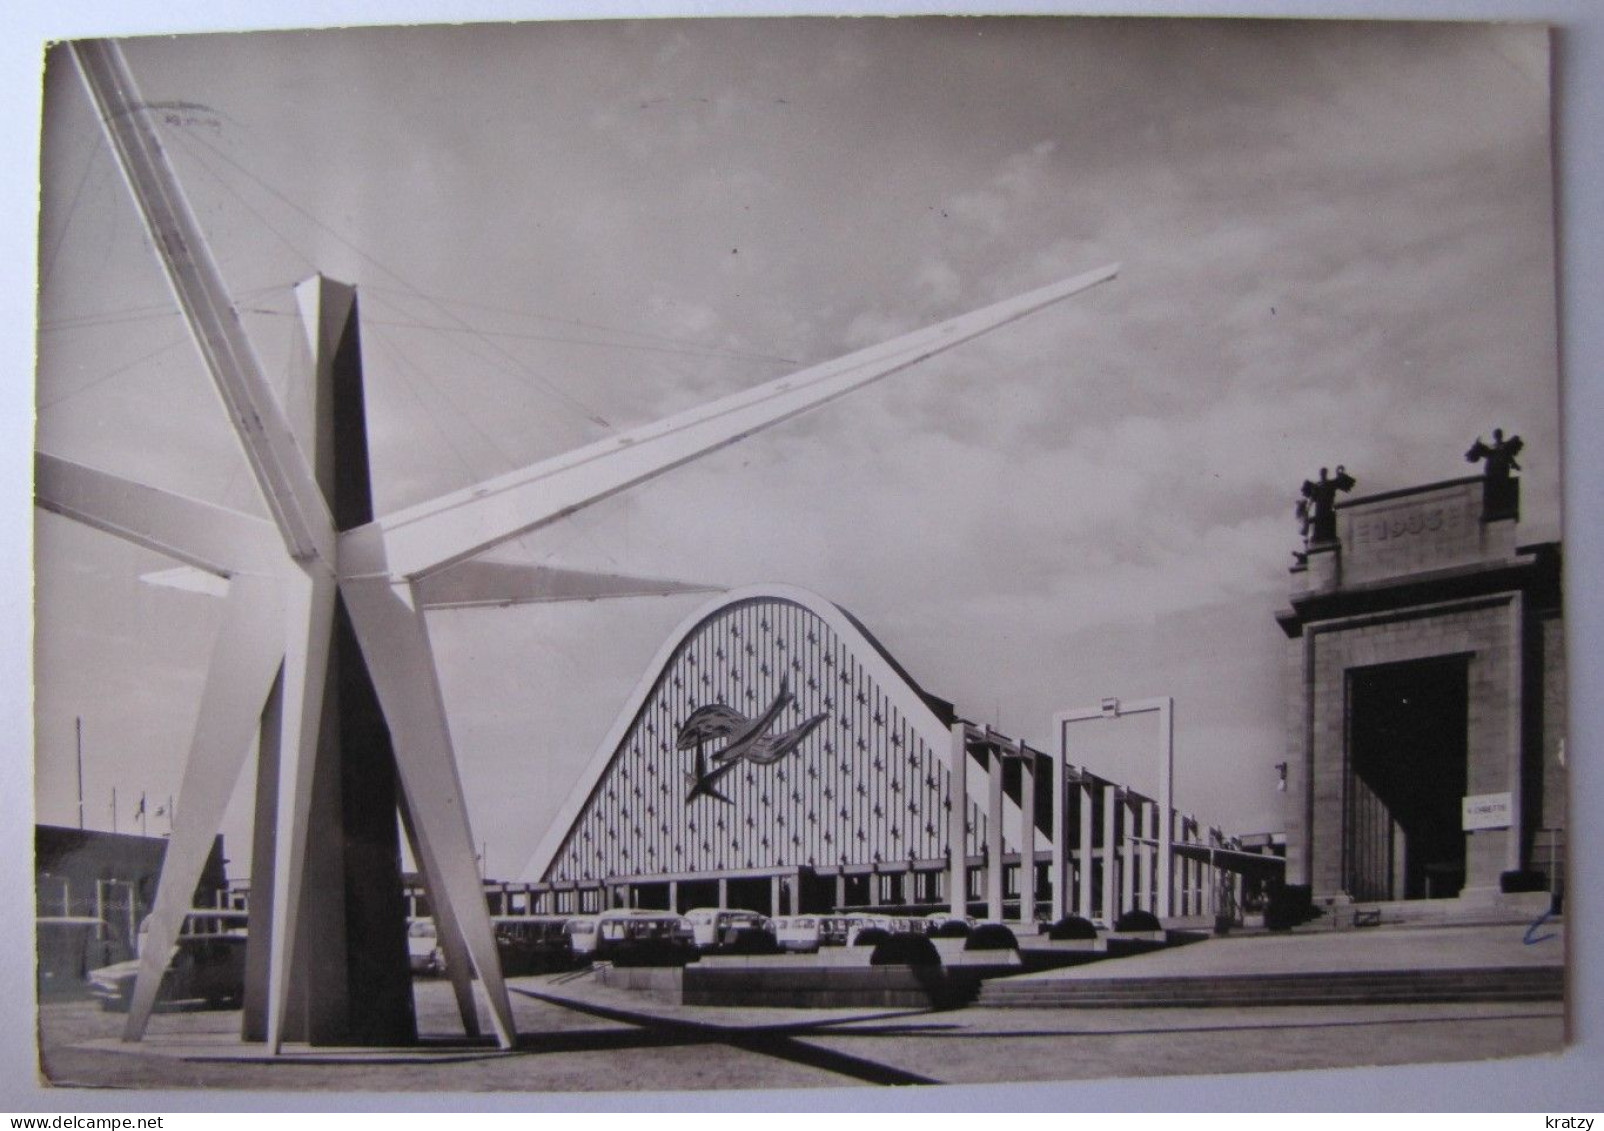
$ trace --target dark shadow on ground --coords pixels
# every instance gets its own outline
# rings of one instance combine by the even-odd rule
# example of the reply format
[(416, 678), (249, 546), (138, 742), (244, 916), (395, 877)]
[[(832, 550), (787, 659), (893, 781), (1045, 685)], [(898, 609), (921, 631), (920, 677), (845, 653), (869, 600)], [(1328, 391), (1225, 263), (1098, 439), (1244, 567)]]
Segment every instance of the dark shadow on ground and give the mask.
[[(735, 1028), (669, 1018), (544, 994), (530, 989), (508, 987), (527, 997), (591, 1016), (637, 1026), (636, 1031), (615, 1033), (568, 1033), (521, 1038), (519, 1050), (538, 1053), (594, 1048), (614, 1049), (693, 1044), (718, 1044), (832, 1072), (859, 1082), (882, 1085), (937, 1084), (939, 1080), (814, 1045), (798, 1038), (808, 1035), (837, 1035), (843, 1023), (875, 1020), (875, 1016), (761, 1027)], [(909, 1016), (904, 1012), (880, 1015), (885, 1018)]]

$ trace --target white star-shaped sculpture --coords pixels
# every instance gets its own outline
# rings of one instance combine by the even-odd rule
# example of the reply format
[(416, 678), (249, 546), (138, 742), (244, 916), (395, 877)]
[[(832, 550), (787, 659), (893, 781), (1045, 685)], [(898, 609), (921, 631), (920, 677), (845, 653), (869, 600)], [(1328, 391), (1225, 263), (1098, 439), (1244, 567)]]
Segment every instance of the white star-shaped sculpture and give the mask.
[[(1114, 277), (1114, 265), (1069, 279), (692, 409), (350, 529), (338, 530), (323, 491), (264, 376), (115, 42), (75, 43), (75, 56), (268, 508), (271, 522), (139, 485), (40, 453), (36, 460), (37, 504), (154, 549), (227, 583), (227, 609), (210, 664), (125, 1038), (142, 1036), (167, 960), (239, 772), (259, 732), (280, 751), (270, 950), (267, 968), (267, 1045), (276, 1053), (284, 1040), (286, 1011), (298, 921), (323, 698), (337, 594), (347, 609), (392, 739), (405, 820), (430, 893), (466, 1026), (477, 1031), (470, 972), (476, 972), (486, 992), (498, 1043), (509, 1048), (515, 1037), (424, 614), (426, 607), (661, 591), (674, 585), (556, 571), (533, 571), (473, 560), (484, 551)], [(319, 279), (300, 291), (304, 306), (321, 308), (325, 284)], [(325, 309), (308, 320), (313, 339), (332, 317)]]

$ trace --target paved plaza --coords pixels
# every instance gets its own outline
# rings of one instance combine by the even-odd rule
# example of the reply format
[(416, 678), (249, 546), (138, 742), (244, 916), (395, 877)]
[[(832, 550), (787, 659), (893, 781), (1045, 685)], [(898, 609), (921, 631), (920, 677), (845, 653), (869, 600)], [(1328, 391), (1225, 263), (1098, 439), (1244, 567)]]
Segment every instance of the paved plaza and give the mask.
[[(444, 1042), (426, 1052), (322, 1052), (270, 1062), (240, 1057), (235, 1012), (158, 1015), (144, 1049), (121, 1046), (115, 1036), (122, 1020), (87, 1003), (47, 1004), (41, 1016), (42, 1063), (56, 1084), (102, 1087), (349, 1091), (534, 1092), (661, 1091), (1062, 1080), (1415, 1063), (1440, 1059), (1476, 1059), (1557, 1051), (1563, 1043), (1563, 1008), (1557, 1004), (1301, 1007), (1219, 1010), (1030, 1011), (971, 1009), (952, 1012), (748, 1011), (645, 1005), (602, 990), (576, 1008), (529, 996), (547, 990), (536, 980), (519, 980), (513, 993), (521, 1044), (509, 1054)], [(417, 995), (424, 1022), (445, 1031), (455, 1007), (446, 983), (423, 983)]]
[[(159, 1013), (143, 1046), (124, 1045), (117, 1038), (123, 1018), (85, 1002), (50, 1003), (40, 1009), (43, 1070), (55, 1083), (85, 1086), (411, 1092), (512, 1092), (683, 1091), (1051, 1081), (1385, 1065), (1544, 1054), (1561, 1050), (1566, 1036), (1561, 1002), (1460, 1003), (1188, 1009), (1105, 1009), (817, 1010), (691, 1007), (654, 1001), (583, 976), (557, 975), (512, 980), (519, 1047), (506, 1053), (450, 1036), (458, 1030), (450, 984), (440, 979), (415, 983), (420, 1031), (437, 1035), (421, 1050), (299, 1050), (273, 1062), (237, 1040), (237, 1012)], [(1439, 965), (1559, 960), (1561, 938), (1528, 947), (1524, 927), (1386, 931), (1210, 940), (1180, 950), (1080, 968), (1137, 974), (1179, 962), (1189, 971), (1226, 973), (1273, 959), (1283, 968), (1394, 966), (1406, 956), (1434, 956)]]

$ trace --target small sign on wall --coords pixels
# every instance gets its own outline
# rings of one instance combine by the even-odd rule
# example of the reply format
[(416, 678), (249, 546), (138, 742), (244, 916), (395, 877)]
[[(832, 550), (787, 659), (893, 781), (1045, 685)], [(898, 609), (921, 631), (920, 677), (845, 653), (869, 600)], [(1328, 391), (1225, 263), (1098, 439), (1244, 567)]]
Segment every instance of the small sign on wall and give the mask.
[(1465, 796), (1462, 801), (1462, 828), (1466, 831), (1506, 828), (1512, 825), (1512, 794), (1508, 792)]

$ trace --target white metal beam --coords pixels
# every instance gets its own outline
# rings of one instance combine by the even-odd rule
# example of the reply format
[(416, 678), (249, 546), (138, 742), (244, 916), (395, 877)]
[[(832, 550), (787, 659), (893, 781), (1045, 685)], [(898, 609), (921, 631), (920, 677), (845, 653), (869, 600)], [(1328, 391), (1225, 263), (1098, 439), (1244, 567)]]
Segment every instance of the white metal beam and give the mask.
[(152, 487), (36, 451), (35, 456), (35, 502), (38, 507), (88, 525), (223, 578), (239, 572), (268, 572), (284, 557), (272, 525), (265, 520)]
[(732, 395), (384, 517), (375, 523), (382, 531), (392, 578), (418, 579), (739, 440), (918, 363), (1116, 276), (1118, 264), (1091, 271)]
[(474, 844), (424, 616), (408, 585), (392, 586), (383, 565), (384, 548), (377, 529), (364, 527), (341, 536), (340, 551), (353, 572), (339, 585), (391, 733), (398, 773), (425, 858), (432, 856), (435, 875), (428, 877), (431, 898), (449, 906), (488, 997), (498, 1044), (507, 1049), (515, 1043), (515, 1027), (474, 852)]
[(279, 832), (275, 842), (274, 882), (270, 952), (266, 1043), (269, 1054), (278, 1054), (283, 1044), (289, 1002), (290, 972), (297, 939), (317, 754), (338, 583), (330, 572), (314, 563), (306, 568), (289, 567), (284, 572), (285, 622), (285, 661), (277, 809)]
[(404, 790), (398, 790), (398, 805), (404, 829), (415, 860), (424, 876), (426, 886), (431, 896), (430, 909), (436, 928), (436, 937), (442, 951), (448, 977), (452, 984), (466, 1036), (477, 1039), (481, 1032), (473, 988), (473, 964), (460, 925), (449, 901), (434, 895), (443, 875), (431, 844), (420, 835)]
[(444, 609), (592, 600), (639, 596), (662, 596), (720, 591), (723, 587), (663, 579), (631, 577), (521, 563), (472, 559), (420, 579), (415, 587), (418, 601), (425, 608)]
[(227, 579), (189, 566), (180, 566), (174, 568), (146, 573), (139, 576), (140, 581), (151, 586), (201, 594), (217, 598), (227, 598), (229, 583)]
[(332, 564), (332, 529), (324, 499), (244, 331), (201, 230), (171, 168), (137, 86), (114, 40), (79, 40), (70, 45), (172, 287), (245, 452), (253, 474), (291, 556), (299, 560), (317, 556)]
[(254, 743), (264, 703), (283, 657), (283, 610), (276, 578), (241, 574), (230, 581), (223, 624), (216, 637), (172, 825), (123, 1039), (132, 1042), (142, 1038), (173, 946), (190, 911), (194, 893), (244, 763)]

